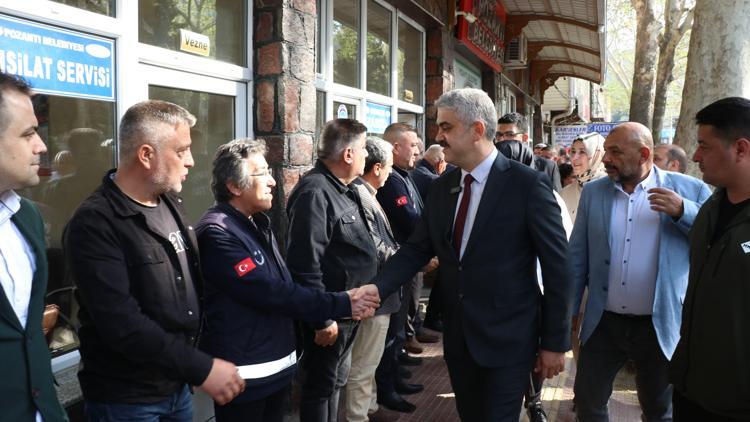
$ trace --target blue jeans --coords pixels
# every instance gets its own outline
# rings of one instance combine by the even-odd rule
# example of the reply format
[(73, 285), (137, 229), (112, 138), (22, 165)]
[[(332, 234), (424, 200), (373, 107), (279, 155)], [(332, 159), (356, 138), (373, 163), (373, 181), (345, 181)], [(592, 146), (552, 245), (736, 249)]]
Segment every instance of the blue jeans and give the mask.
[(85, 417), (88, 422), (124, 422), (128, 421), (137, 422), (193, 422), (192, 397), (186, 384), (184, 387), (167, 399), (155, 403), (133, 404), (102, 403), (86, 400), (84, 404)]

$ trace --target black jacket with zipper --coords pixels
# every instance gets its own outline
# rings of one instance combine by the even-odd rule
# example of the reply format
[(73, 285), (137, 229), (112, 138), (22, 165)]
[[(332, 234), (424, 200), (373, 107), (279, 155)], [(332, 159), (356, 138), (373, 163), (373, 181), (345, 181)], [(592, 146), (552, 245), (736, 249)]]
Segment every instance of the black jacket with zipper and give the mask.
[(178, 256), (170, 240), (151, 227), (143, 213), (117, 186), (111, 178), (112, 169), (104, 178), (101, 186), (80, 205), (66, 228), (64, 236), (64, 247), (69, 273), (77, 287), (77, 295), (80, 305), (80, 352), (83, 365), (78, 374), (84, 397), (88, 400), (107, 403), (153, 403), (166, 399), (186, 384), (201, 385), (212, 367), (212, 357), (196, 348), (200, 324), (200, 268), (196, 237), (192, 227), (188, 223), (179, 197), (173, 194), (164, 194), (159, 197), (168, 207), (184, 237), (188, 262), (191, 267), (191, 278), (183, 277)]

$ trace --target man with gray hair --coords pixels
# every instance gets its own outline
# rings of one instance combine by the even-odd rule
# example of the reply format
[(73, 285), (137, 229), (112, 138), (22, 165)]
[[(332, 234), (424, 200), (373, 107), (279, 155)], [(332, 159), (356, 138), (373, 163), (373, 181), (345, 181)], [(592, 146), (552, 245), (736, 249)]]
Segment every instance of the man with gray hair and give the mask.
[(670, 144), (661, 144), (654, 147), (654, 156), (653, 160), (654, 164), (663, 170), (678, 172), (683, 174), (687, 172), (688, 158), (684, 149), (678, 145)]
[[(357, 334), (352, 345), (352, 360), (351, 369), (346, 387), (346, 421), (351, 422), (380, 421), (395, 420), (399, 416), (377, 406), (375, 390), (376, 370), (379, 366), (396, 360), (395, 351), (390, 361), (383, 356), (387, 341), (386, 336), (388, 331), (391, 314), (398, 312), (400, 305), (400, 291), (384, 299), (382, 306), (376, 311), (374, 317), (360, 323)], [(364, 169), (364, 174), (353, 183), (359, 194), (365, 215), (370, 228), (370, 234), (376, 246), (378, 254), (378, 267), (397, 251), (398, 246), (386, 216), (376, 197), (377, 190), (382, 188), (392, 171), (392, 145), (379, 137), (371, 136), (366, 139), (367, 156)], [(380, 379), (376, 386), (380, 388)]]
[[(359, 195), (350, 183), (363, 174), (367, 154), (365, 138), (366, 127), (355, 119), (336, 119), (326, 123), (322, 131), (318, 149), (318, 160), (314, 168), (302, 177), (290, 195), (287, 207), (289, 221), (287, 251), (287, 264), (293, 279), (302, 285), (320, 290), (335, 292), (351, 289), (372, 278), (377, 273), (377, 251), (371, 237)], [(351, 344), (357, 325), (350, 320), (341, 319), (321, 321), (303, 325), (305, 356), (301, 363), (303, 377), (300, 410), (300, 421), (328, 422), (337, 420), (339, 393), (348, 377), (351, 354)]]
[(119, 136), (119, 166), (105, 175), (101, 186), (79, 206), (66, 228), (63, 241), (68, 266), (80, 300), (80, 350), (82, 363), (79, 378), (84, 397), (87, 420), (155, 420), (192, 421), (192, 403), (189, 385), (199, 386), (218, 403), (230, 402), (246, 386), (233, 363), (212, 357), (196, 348), (202, 313), (200, 308), (201, 280), (197, 243), (193, 229), (188, 222), (178, 196), (188, 172), (194, 163), (190, 150), (190, 130), (196, 119), (184, 108), (168, 102), (150, 100), (136, 104), (127, 110), (120, 123)]
[[(564, 353), (570, 349), (571, 281), (567, 258), (567, 242), (559, 207), (544, 174), (499, 155), (493, 144), (497, 121), (494, 104), (485, 92), (475, 89), (457, 89), (444, 94), (436, 101), (438, 132), (435, 140), (443, 147), (447, 161), (457, 166), (436, 181), (428, 197), (423, 217), (408, 240), (380, 271), (373, 284), (362, 289), (377, 290), (385, 297), (406, 282), (434, 256), (440, 259), (439, 281), (442, 285), (441, 299), (444, 317), (444, 342), (445, 356), (459, 414), (463, 421), (517, 421), (532, 367), (542, 376), (551, 378), (564, 369)], [(536, 275), (536, 257), (541, 261), (544, 291), (542, 296)]]
[(426, 149), (422, 159), (418, 160), (414, 168), (410, 174), (416, 187), (424, 203), (425, 202), (431, 183), (445, 171), (447, 165), (442, 147), (437, 144), (432, 144)]

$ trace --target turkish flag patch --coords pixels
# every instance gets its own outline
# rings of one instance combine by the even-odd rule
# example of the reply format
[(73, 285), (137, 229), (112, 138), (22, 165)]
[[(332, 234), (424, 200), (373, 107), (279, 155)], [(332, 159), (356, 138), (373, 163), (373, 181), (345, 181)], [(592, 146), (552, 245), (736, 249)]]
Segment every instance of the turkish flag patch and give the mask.
[(396, 205), (400, 207), (403, 206), (407, 205), (408, 201), (407, 197), (404, 195), (405, 196), (398, 197), (396, 200)]
[(239, 277), (241, 277), (255, 269), (256, 265), (250, 257), (249, 257), (239, 262), (239, 263), (234, 266), (234, 270), (235, 270)]

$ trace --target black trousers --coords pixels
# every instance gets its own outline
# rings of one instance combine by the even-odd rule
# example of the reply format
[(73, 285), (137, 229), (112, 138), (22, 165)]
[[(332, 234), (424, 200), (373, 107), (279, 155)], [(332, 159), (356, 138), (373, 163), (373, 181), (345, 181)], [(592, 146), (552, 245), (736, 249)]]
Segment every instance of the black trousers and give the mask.
[(345, 386), (351, 362), (351, 341), (356, 332), (354, 321), (338, 321), (338, 336), (334, 344), (330, 346), (319, 346), (314, 343), (315, 332), (309, 325), (303, 329), (304, 343), (304, 355), (300, 362), (301, 393), (300, 412), (300, 422), (332, 422), (337, 420), (339, 397), (340, 389)]
[(463, 422), (517, 422), (519, 418), (523, 397), (529, 386), (529, 373), (533, 365), (533, 360), (527, 364), (496, 368), (482, 367), (472, 358), (464, 343), (464, 353), (459, 356), (446, 357), (446, 361), (459, 415)]
[(222, 406), (214, 403), (215, 419), (218, 422), (283, 422), (284, 418), (289, 406), (291, 390), (289, 384), (287, 386), (265, 398), (254, 401), (238, 403), (231, 402)]
[(723, 416), (708, 410), (681, 394), (676, 390), (673, 391), (673, 422), (704, 422), (708, 421), (715, 422), (740, 422), (743, 420)]

